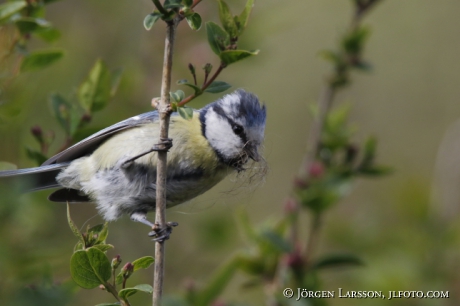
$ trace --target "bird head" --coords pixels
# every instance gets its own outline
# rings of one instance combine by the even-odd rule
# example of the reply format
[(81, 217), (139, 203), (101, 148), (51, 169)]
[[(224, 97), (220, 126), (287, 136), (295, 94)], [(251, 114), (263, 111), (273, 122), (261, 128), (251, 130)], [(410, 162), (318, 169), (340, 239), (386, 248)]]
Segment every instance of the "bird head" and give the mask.
[(250, 159), (260, 162), (261, 158), (259, 151), (264, 138), (264, 134), (266, 118), (266, 110), (265, 105), (261, 104), (256, 96), (241, 89), (240, 89), (208, 105), (200, 111), (200, 118), (202, 125), (203, 134), (207, 139), (214, 150), (215, 150), (221, 161), (239, 171), (244, 170), (243, 165)]

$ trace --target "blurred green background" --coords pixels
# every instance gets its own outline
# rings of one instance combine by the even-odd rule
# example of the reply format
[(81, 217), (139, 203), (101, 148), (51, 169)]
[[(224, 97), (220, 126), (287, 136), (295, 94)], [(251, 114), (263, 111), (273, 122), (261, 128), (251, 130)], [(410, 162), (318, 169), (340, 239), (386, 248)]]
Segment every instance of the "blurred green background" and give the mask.
[[(457, 305), (460, 301), (460, 192), (460, 59), (460, 2), (451, 0), (383, 0), (364, 21), (373, 30), (364, 57), (374, 65), (372, 72), (353, 75), (353, 84), (336, 97), (337, 104), (349, 103), (352, 107), (350, 120), (358, 126), (356, 141), (363, 141), (367, 135), (375, 135), (379, 140), (378, 161), (394, 168), (394, 173), (382, 179), (357, 181), (351, 194), (327, 215), (318, 252), (341, 251), (359, 254), (367, 262), (365, 267), (326, 271), (322, 276), (324, 290), (436, 290), (450, 291), (450, 300), (407, 299), (388, 301), (345, 299), (328, 300), (331, 305)], [(177, 294), (190, 279), (204, 283), (218, 266), (244, 245), (237, 227), (238, 210), (245, 210), (255, 224), (281, 216), (283, 201), (292, 190), (292, 180), (302, 160), (311, 119), (308, 108), (318, 97), (330, 66), (318, 56), (319, 51), (333, 48), (349, 23), (352, 13), (351, 1), (325, 0), (258, 0), (254, 8), (249, 25), (240, 42), (242, 49), (261, 49), (260, 54), (226, 69), (219, 79), (256, 93), (268, 108), (265, 154), (270, 170), (264, 181), (257, 186), (247, 186), (234, 177), (229, 178), (202, 197), (168, 211), (167, 218), (180, 223), (167, 245), (167, 256), (165, 294)], [(104, 111), (96, 113), (91, 126), (101, 128), (131, 116), (150, 110), (150, 99), (159, 95), (163, 51), (164, 25), (157, 24), (149, 33), (142, 26), (143, 17), (152, 11), (152, 1), (75, 1), (63, 0), (49, 6), (46, 17), (64, 34), (54, 47), (66, 49), (65, 58), (44, 71), (24, 73), (5, 84), (1, 97), (0, 160), (12, 162), (23, 168), (35, 165), (25, 157), (24, 145), (37, 146), (29, 131), (36, 124), (59, 131), (49, 109), (48, 97), (51, 92), (74, 93), (98, 57), (104, 59), (110, 68), (123, 67), (124, 73), (118, 93)], [(47, 191), (15, 198), (9, 195), (11, 189), (2, 185), (0, 212), (0, 300), (19, 301), (15, 296), (27, 296), (21, 287), (38, 285), (52, 273), (54, 284), (63, 284), (76, 293), (68, 305), (90, 305), (110, 301), (111, 297), (96, 290), (76, 290), (70, 285), (69, 260), (76, 240), (66, 224), (65, 206), (47, 202)], [(217, 67), (217, 59), (208, 46), (204, 29), (194, 33), (183, 23), (179, 26), (172, 80), (190, 78), (186, 68), (189, 61), (199, 67), (210, 61)], [(109, 243), (116, 245), (110, 256), (120, 254), (125, 262), (142, 256), (153, 255), (153, 245), (148, 238), (145, 226), (125, 218), (110, 225)], [(222, 299), (260, 305), (266, 301), (262, 290), (241, 289), (241, 285), (247, 278), (239, 273)], [(77, 224), (102, 222), (92, 204), (71, 206), (72, 216)], [(201, 2), (196, 10), (205, 20), (218, 22), (216, 1)], [(132, 283), (151, 283), (152, 270), (136, 274)], [(208, 93), (192, 103), (191, 107), (198, 108), (219, 97)], [(149, 297), (140, 294), (132, 299), (134, 305), (149, 305)], [(228, 0), (233, 11), (240, 11), (246, 2)], [(306, 238), (309, 219), (301, 220)], [(31, 48), (40, 48), (43, 44), (33, 39)], [(62, 143), (62, 135), (58, 134), (55, 143)]]

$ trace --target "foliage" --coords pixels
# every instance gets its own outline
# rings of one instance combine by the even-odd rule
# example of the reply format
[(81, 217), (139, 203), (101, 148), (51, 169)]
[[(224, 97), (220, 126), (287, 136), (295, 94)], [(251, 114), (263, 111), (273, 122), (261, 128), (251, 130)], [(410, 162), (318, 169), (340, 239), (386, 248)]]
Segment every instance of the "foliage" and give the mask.
[[(131, 305), (127, 298), (140, 291), (152, 293), (153, 289), (150, 285), (143, 284), (128, 288), (125, 287), (127, 279), (139, 268), (146, 268), (153, 263), (153, 257), (144, 257), (126, 264), (116, 277), (114, 273), (121, 261), (120, 256), (113, 258), (111, 264), (104, 252), (114, 246), (105, 243), (108, 233), (107, 224), (87, 228), (86, 232), (82, 234), (73, 223), (68, 212), (68, 221), (70, 227), (79, 241), (75, 247), (71, 260), (71, 274), (74, 281), (82, 288), (89, 289), (100, 287), (111, 293), (119, 301), (114, 304), (107, 303), (102, 305)], [(187, 86), (195, 92), (186, 98), (184, 91), (180, 90), (170, 93), (172, 109), (185, 119), (191, 119), (193, 115), (193, 109), (184, 105), (205, 92), (214, 93), (220, 93), (230, 88), (230, 84), (216, 79), (224, 68), (245, 58), (256, 55), (258, 51), (237, 50), (237, 40), (247, 25), (249, 16), (254, 0), (248, 0), (244, 10), (239, 16), (232, 16), (226, 3), (221, 0), (219, 4), (220, 18), (224, 29), (212, 22), (206, 23), (208, 42), (214, 52), (219, 56), (221, 63), (217, 70), (211, 76), (212, 64), (203, 65), (204, 79), (202, 86), (198, 86), (195, 66), (189, 63), (189, 68), (194, 80), (193, 84), (184, 79), (180, 80), (177, 84)], [(106, 67), (101, 61), (97, 61), (86, 80), (80, 85), (78, 92), (78, 99), (84, 112), (83, 118), (79, 116), (79, 111), (58, 94), (52, 95), (52, 101), (54, 113), (62, 127), (66, 132), (68, 143), (72, 141), (76, 133), (84, 124), (93, 112), (104, 108), (115, 89), (110, 87), (118, 85)], [(179, 20), (186, 19), (192, 30), (200, 30), (202, 21), (201, 16), (192, 9), (199, 1), (166, 0), (163, 5), (158, 1), (153, 1), (157, 9), (144, 18), (144, 27), (149, 31), (160, 18), (167, 23)], [(227, 284), (242, 259), (238, 259), (231, 262), (218, 273), (212, 282), (199, 293), (190, 296), (190, 302), (194, 305), (207, 305), (216, 299)], [(45, 143), (41, 131), (35, 131), (34, 135), (42, 147), (48, 148), (49, 143)], [(122, 283), (122, 289), (118, 291), (116, 286)], [(158, 101), (157, 97), (154, 102)]]
[[(320, 127), (318, 141), (315, 145), (314, 158), (294, 181), (293, 196), (288, 198), (284, 204), (285, 214), (280, 220), (257, 227), (252, 226), (245, 215), (241, 215), (241, 228), (249, 246), (245, 251), (236, 253), (210, 280), (208, 284), (199, 288), (193, 286), (188, 288), (182, 298), (167, 299), (167, 305), (230, 305), (219, 300), (219, 296), (236, 272), (240, 271), (251, 277), (250, 287), (262, 287), (267, 295), (268, 303), (272, 305), (291, 305), (289, 299), (282, 295), (283, 288), (302, 288), (309, 291), (321, 290), (320, 272), (328, 268), (361, 266), (365, 263), (359, 256), (348, 253), (329, 253), (317, 257), (314, 253), (323, 215), (349, 193), (352, 187), (352, 182), (358, 177), (379, 177), (389, 173), (391, 168), (375, 164), (377, 139), (370, 137), (360, 146), (353, 141), (354, 130), (348, 122), (348, 107), (341, 107), (326, 110), (324, 124)], [(359, 23), (362, 17), (376, 1), (357, 1), (355, 9), (360, 13), (354, 17), (350, 31), (344, 34), (337, 51), (324, 51), (323, 56), (333, 64), (334, 71), (331, 77), (327, 79), (326, 88), (332, 93), (350, 83), (350, 71), (355, 70), (367, 70), (369, 66), (361, 57), (369, 31)], [(228, 7), (223, 1), (219, 1), (220, 15), (224, 30), (212, 23), (207, 23), (208, 35), (212, 49), (226, 63), (230, 63), (232, 58), (244, 58), (247, 54), (242, 52), (236, 53), (224, 49), (239, 31), (232, 19), (227, 16)], [(302, 211), (312, 215), (312, 223), (306, 245), (298, 239), (299, 226), (298, 220)], [(304, 305), (326, 305), (325, 299), (308, 298)], [(332, 104), (332, 99), (318, 102), (328, 105)], [(315, 117), (322, 116), (315, 107), (313, 113)]]
[[(70, 269), (71, 275), (76, 284), (83, 288), (90, 289), (98, 287), (110, 293), (117, 299), (117, 303), (108, 303), (99, 305), (130, 305), (128, 298), (138, 292), (152, 293), (152, 287), (147, 284), (142, 284), (127, 288), (126, 283), (133, 273), (140, 269), (147, 269), (154, 261), (153, 257), (149, 256), (140, 258), (131, 262), (127, 262), (116, 276), (116, 272), (122, 262), (120, 254), (111, 260), (106, 255), (106, 251), (114, 247), (106, 242), (108, 235), (108, 223), (100, 224), (93, 227), (88, 226), (85, 233), (81, 233), (71, 219), (69, 205), (68, 208), (67, 212), (68, 224), (78, 240), (70, 261)], [(117, 291), (117, 285), (122, 284), (122, 289)]]
[[(313, 215), (311, 239), (315, 238), (321, 216), (347, 195), (355, 178), (365, 176), (381, 176), (389, 172), (388, 168), (375, 164), (376, 140), (371, 137), (362, 145), (358, 145), (352, 140), (353, 134), (347, 119), (348, 108), (337, 108), (328, 113), (322, 130), (314, 163), (308, 166), (306, 175), (295, 179), (293, 196), (285, 202), (285, 215), (281, 219), (258, 227), (252, 226), (245, 215), (241, 216), (241, 228), (248, 243), (248, 249), (237, 253), (218, 270), (206, 285), (189, 287), (183, 296), (165, 299), (163, 305), (217, 305), (223, 292), (238, 270), (250, 276), (252, 286), (265, 287), (269, 300), (285, 306), (289, 301), (281, 295), (281, 288), (286, 285), (313, 290), (321, 289), (320, 274), (326, 268), (363, 265), (363, 260), (354, 254), (335, 253), (311, 257), (315, 245), (309, 243), (305, 246), (297, 239), (298, 221), (300, 212), (307, 211)], [(130, 305), (129, 298), (138, 292), (152, 293), (152, 287), (146, 283), (126, 288), (127, 281), (136, 270), (148, 268), (154, 261), (149, 255), (127, 263), (120, 269), (121, 257), (107, 258), (106, 251), (114, 247), (106, 242), (109, 233), (107, 223), (88, 228), (82, 234), (68, 214), (68, 224), (78, 240), (70, 261), (70, 272), (75, 283), (83, 288), (90, 289), (98, 287), (112, 294), (118, 302), (99, 305)], [(194, 81), (182, 79), (176, 83), (193, 91), (188, 97), (182, 89), (171, 93), (172, 106), (183, 118), (190, 119), (193, 115), (193, 110), (185, 105), (205, 92), (220, 93), (231, 88), (229, 83), (215, 80), (227, 66), (259, 53), (258, 49), (254, 51), (239, 49), (237, 41), (246, 28), (254, 0), (248, 0), (240, 15), (233, 15), (225, 1), (218, 0), (220, 25), (213, 22), (205, 22), (209, 47), (218, 56), (220, 63), (214, 73), (211, 63), (203, 66), (203, 82), (199, 86), (195, 66), (191, 63), (188, 67)], [(85, 137), (93, 131), (84, 130), (94, 112), (104, 109), (115, 93), (121, 76), (120, 71), (111, 72), (102, 60), (97, 60), (85, 79), (80, 85), (76, 94), (69, 99), (58, 93), (51, 93), (50, 98), (51, 109), (65, 136), (65, 141), (60, 150)], [(40, 50), (33, 52), (24, 51), (31, 34), (50, 42), (59, 37), (57, 30), (51, 27), (49, 23), (37, 17), (42, 15), (34, 10), (41, 10), (52, 1), (25, 2), (16, 1), (0, 5), (0, 22), (13, 23), (19, 33), (18, 48), (22, 53), (20, 73), (45, 68), (60, 59), (65, 53), (60, 50)], [(323, 56), (333, 64), (334, 72), (326, 82), (334, 91), (350, 84), (350, 73), (354, 70), (369, 70), (370, 66), (362, 57), (365, 42), (370, 33), (368, 29), (358, 24), (342, 37), (338, 50), (322, 52)], [(157, 9), (145, 17), (143, 22), (145, 29), (150, 30), (159, 19), (169, 23), (175, 18), (185, 19), (192, 31), (202, 28), (202, 18), (193, 8), (201, 1), (183, 0), (167, 0), (162, 4), (158, 1), (153, 1)], [(45, 160), (50, 146), (54, 139), (54, 132), (45, 133), (37, 126), (30, 131), (40, 146), (40, 150), (27, 149), (28, 156), (39, 164)], [(356, 12), (363, 14), (377, 1), (356, 1)], [(324, 301), (312, 300), (311, 305), (319, 305)], [(12, 168), (3, 162), (2, 167)]]
[[(10, 57), (16, 57), (20, 64), (20, 70), (7, 73), (2, 73), (0, 77), (7, 78), (14, 78), (18, 73), (41, 70), (53, 64), (64, 56), (64, 50), (47, 49), (28, 51), (28, 44), (33, 36), (49, 43), (53, 42), (60, 37), (60, 32), (55, 28), (44, 18), (45, 10), (53, 1), (40, 0), (42, 1), (20, 1), (8, 2), (0, 6), (0, 26), (5, 27), (9, 26), (15, 28), (15, 37), (10, 48), (10, 53), (3, 57), (5, 61)], [(58, 151), (62, 151), (73, 143), (90, 135), (93, 131), (84, 129), (91, 120), (94, 112), (103, 109), (115, 94), (121, 77), (121, 69), (111, 72), (103, 61), (99, 59), (90, 71), (88, 77), (80, 84), (78, 92), (78, 103), (72, 94), (70, 100), (58, 93), (50, 93), (49, 101), (53, 115), (59, 123), (65, 135), (65, 141)], [(39, 150), (26, 146), (27, 156), (39, 165), (43, 163), (49, 155), (49, 149), (55, 138), (55, 131), (44, 132), (40, 126), (34, 126), (30, 131), (40, 146)]]

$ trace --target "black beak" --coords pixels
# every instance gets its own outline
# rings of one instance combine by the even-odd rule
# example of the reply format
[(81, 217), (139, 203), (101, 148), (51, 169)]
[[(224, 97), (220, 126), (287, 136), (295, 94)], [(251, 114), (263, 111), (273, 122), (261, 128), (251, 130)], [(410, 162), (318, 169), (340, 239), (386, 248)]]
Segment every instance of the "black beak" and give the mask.
[(247, 144), (245, 148), (245, 150), (248, 156), (253, 160), (257, 162), (259, 162), (261, 159), (261, 157), (258, 151), (258, 150), (257, 146), (251, 145), (252, 144)]

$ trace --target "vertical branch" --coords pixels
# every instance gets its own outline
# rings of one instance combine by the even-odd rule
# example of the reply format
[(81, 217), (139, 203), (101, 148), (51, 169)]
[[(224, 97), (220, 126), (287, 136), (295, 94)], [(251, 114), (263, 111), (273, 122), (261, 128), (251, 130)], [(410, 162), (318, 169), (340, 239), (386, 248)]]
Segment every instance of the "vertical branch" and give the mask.
[[(306, 155), (302, 163), (302, 165), (299, 171), (299, 177), (308, 177), (308, 171), (315, 159), (319, 148), (322, 132), (327, 115), (332, 105), (335, 94), (338, 88), (330, 79), (327, 85), (322, 92), (318, 102), (318, 113), (312, 124), (307, 141), (306, 151)], [(353, 31), (357, 29), (366, 13), (380, 0), (370, 0), (364, 1), (356, 0), (356, 10), (349, 27), (349, 31)], [(348, 65), (346, 69), (351, 69)]]
[[(169, 121), (171, 112), (170, 101), (171, 72), (172, 68), (173, 50), (177, 24), (178, 20), (175, 19), (167, 23), (167, 29), (165, 41), (165, 46), (162, 78), (161, 95), (161, 99), (158, 108), (160, 119), (160, 140), (164, 140), (168, 138)], [(166, 205), (166, 183), (167, 151), (159, 151), (158, 156), (156, 190), (156, 209), (155, 222), (161, 230), (166, 226), (166, 217), (165, 213)], [(164, 277), (165, 247), (164, 241), (157, 241), (155, 244), (155, 261), (153, 301), (153, 306), (159, 306), (161, 301)]]
[[(311, 126), (307, 141), (306, 154), (299, 170), (299, 177), (304, 178), (306, 182), (310, 177), (310, 171), (319, 153), (321, 142), (321, 138), (326, 120), (333, 103), (336, 92), (347, 83), (338, 83), (334, 80), (339, 80), (344, 77), (348, 79), (348, 73), (356, 63), (354, 61), (359, 60), (360, 54), (347, 53), (350, 51), (345, 49), (341, 55), (343, 62), (342, 66), (336, 64), (335, 71), (331, 78), (327, 82), (318, 100), (318, 112)], [(313, 216), (310, 232), (305, 247), (305, 261), (307, 265), (310, 265), (312, 257), (317, 246), (321, 229), (321, 223), (323, 212), (315, 212)], [(356, 0), (355, 12), (349, 26), (348, 32), (352, 33), (358, 29), (364, 16), (379, 0)]]
[(323, 90), (319, 99), (318, 104), (318, 113), (312, 124), (307, 141), (306, 152), (302, 165), (299, 170), (299, 176), (302, 177), (308, 175), (308, 170), (312, 165), (316, 158), (320, 144), (322, 131), (326, 120), (327, 115), (331, 107), (335, 93), (335, 88), (329, 83)]
[(304, 259), (307, 266), (307, 267), (311, 267), (311, 258), (313, 257), (319, 238), (322, 221), (322, 214), (320, 213), (316, 213), (312, 216), (311, 225), (306, 247), (305, 257)]

